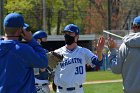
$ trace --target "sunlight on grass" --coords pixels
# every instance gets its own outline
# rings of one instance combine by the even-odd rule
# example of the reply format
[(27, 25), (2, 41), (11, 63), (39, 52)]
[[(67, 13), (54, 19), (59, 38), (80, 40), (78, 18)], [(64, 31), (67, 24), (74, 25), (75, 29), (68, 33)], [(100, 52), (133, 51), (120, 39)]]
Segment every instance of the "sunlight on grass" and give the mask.
[(122, 79), (121, 75), (115, 74), (114, 74), (110, 71), (98, 71), (94, 72), (87, 72), (86, 79), (86, 81), (94, 81), (107, 80), (115, 80)]
[(122, 87), (122, 83), (107, 83), (103, 84), (96, 84), (88, 85), (84, 85), (84, 93), (123, 93)]

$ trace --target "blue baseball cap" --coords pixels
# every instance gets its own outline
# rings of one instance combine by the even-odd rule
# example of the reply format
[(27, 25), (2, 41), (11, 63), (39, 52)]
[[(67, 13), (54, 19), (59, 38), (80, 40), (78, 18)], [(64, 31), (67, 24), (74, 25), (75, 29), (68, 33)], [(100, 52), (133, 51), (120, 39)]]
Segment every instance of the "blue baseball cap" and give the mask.
[(67, 31), (68, 32), (75, 32), (76, 35), (79, 35), (80, 31), (79, 27), (76, 25), (72, 24), (68, 24), (67, 27), (66, 25), (63, 32)]
[(133, 23), (133, 25), (140, 25), (140, 16), (136, 17), (135, 16)]
[(12, 27), (17, 28), (22, 27), (26, 28), (30, 26), (29, 25), (24, 23), (24, 19), (22, 15), (17, 13), (11, 13), (7, 15), (4, 20), (4, 27)]
[(40, 31), (36, 31), (33, 35), (33, 38), (38, 39), (42, 38), (46, 38), (47, 37), (47, 33), (45, 31), (41, 30), (38, 30)]

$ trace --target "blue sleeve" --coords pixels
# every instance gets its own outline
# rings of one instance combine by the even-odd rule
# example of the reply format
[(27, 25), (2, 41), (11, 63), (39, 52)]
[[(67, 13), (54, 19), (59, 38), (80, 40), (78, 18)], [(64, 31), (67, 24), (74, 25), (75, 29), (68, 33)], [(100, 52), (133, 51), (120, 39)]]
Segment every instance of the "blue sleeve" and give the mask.
[(24, 59), (23, 60), (27, 65), (28, 67), (41, 68), (46, 68), (48, 65), (48, 60), (45, 49), (44, 49), (37, 43), (35, 39), (32, 39), (32, 40), (23, 46), (22, 47), (22, 51), (20, 51), (22, 56), (23, 56)]
[(91, 65), (93, 68), (96, 64), (96, 66), (101, 66), (103, 62), (103, 58), (100, 62), (98, 59), (97, 55), (96, 55), (93, 53), (88, 49), (84, 48), (85, 57), (86, 61), (86, 63)]
[[(108, 59), (109, 57), (109, 61), (112, 72), (117, 74), (121, 74), (122, 68), (122, 66), (120, 62), (119, 61), (120, 60), (118, 55), (119, 54), (117, 50), (115, 49), (110, 49), (110, 53)], [(119, 60), (118, 60), (118, 59), (119, 59)]]
[(112, 72), (117, 74), (121, 74), (122, 72), (123, 65), (125, 61), (126, 56), (127, 57), (129, 50), (125, 44), (123, 43), (122, 43), (119, 49), (120, 50), (114, 49), (110, 49), (110, 51), (109, 60)]
[(98, 66), (102, 66), (103, 60), (103, 59), (100, 61), (99, 61), (97, 56), (94, 56), (90, 59), (92, 60), (92, 64)]
[(41, 45), (39, 45), (39, 42), (38, 44), (34, 38), (29, 42), (28, 41), (28, 45), (30, 45), (35, 51), (41, 53), (39, 52), (46, 53), (46, 50), (41, 47)]

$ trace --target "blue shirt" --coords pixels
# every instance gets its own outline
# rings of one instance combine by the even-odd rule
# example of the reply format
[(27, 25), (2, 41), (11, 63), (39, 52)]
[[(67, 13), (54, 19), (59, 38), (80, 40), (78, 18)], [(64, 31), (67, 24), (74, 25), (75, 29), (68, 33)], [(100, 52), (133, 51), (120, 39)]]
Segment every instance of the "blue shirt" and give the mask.
[(48, 64), (48, 60), (44, 50), (36, 41), (37, 40), (32, 39), (28, 44), (20, 43), (19, 41), (15, 40), (0, 40), (0, 93), (36, 93), (35, 88), (35, 82), (34, 78), (33, 67), (42, 68), (47, 68)]

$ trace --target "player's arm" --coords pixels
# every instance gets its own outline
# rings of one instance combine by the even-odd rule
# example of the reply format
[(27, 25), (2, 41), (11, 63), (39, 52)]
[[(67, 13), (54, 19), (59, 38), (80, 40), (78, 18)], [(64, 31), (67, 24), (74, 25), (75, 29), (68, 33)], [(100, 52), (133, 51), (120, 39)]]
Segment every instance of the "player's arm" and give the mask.
[(99, 62), (98, 57), (98, 56), (91, 52), (89, 49), (85, 48), (84, 47), (84, 52), (86, 63), (87, 64), (91, 65), (91, 67), (94, 67), (95, 65), (98, 66), (102, 65), (103, 61), (104, 60), (100, 60)]
[(32, 38), (32, 34), (29, 30), (29, 32), (24, 30), (24, 28), (22, 33), (23, 34), (21, 34), (24, 39), (28, 42), (28, 46), (27, 44), (21, 44), (21, 51), (18, 52), (22, 52), (18, 54), (21, 54), (17, 56), (21, 57), (22, 60), (23, 58), (24, 63), (27, 64), (27, 67), (35, 67), (40, 68), (49, 66), (48, 65), (48, 58), (47, 58), (45, 50), (38, 44), (36, 40)]
[(103, 36), (102, 35), (98, 41), (97, 45), (96, 46), (98, 59), (100, 61), (102, 61), (102, 57), (103, 59), (102, 55), (102, 51), (104, 47), (105, 40)]
[(122, 73), (122, 69), (123, 63), (128, 53), (128, 48), (126, 48), (126, 46), (123, 42), (119, 49), (119, 51), (117, 51), (116, 47), (116, 43), (113, 39), (109, 38), (108, 41), (108, 47), (110, 51), (109, 58), (109, 60), (112, 72), (118, 74)]
[(22, 50), (20, 52), (19, 50), (19, 55), (17, 56), (21, 57), (22, 60), (23, 58), (24, 63), (27, 64), (27, 67), (42, 68), (46, 68), (48, 65), (48, 58), (47, 58), (45, 50), (36, 42), (37, 41), (33, 39), (29, 42), (27, 43), (31, 46), (26, 45), (28, 44), (24, 44), (21, 46)]
[(103, 62), (102, 51), (104, 47), (105, 40), (103, 36), (102, 35), (98, 41), (97, 45), (95, 46), (97, 50), (97, 55), (93, 54), (91, 51), (87, 50), (86, 49), (87, 53), (85, 51), (85, 55), (87, 64), (89, 64), (93, 67), (95, 66), (93, 65), (100, 66), (101, 66)]
[(98, 59), (98, 58), (95, 54), (91, 59), (91, 61), (92, 65), (90, 66), (96, 65), (97, 66), (101, 66), (103, 62), (103, 59), (99, 60)]

